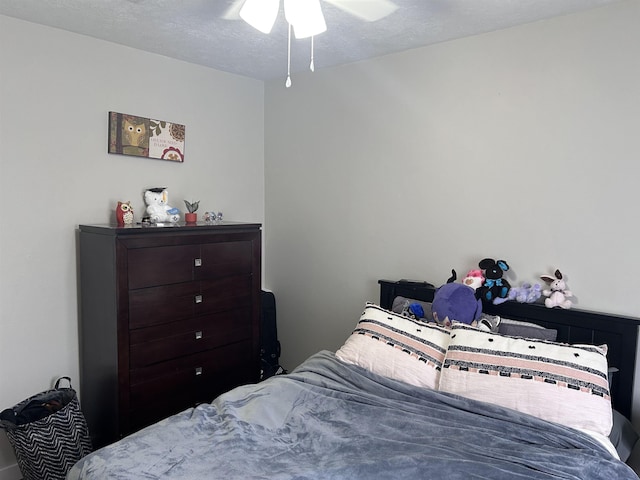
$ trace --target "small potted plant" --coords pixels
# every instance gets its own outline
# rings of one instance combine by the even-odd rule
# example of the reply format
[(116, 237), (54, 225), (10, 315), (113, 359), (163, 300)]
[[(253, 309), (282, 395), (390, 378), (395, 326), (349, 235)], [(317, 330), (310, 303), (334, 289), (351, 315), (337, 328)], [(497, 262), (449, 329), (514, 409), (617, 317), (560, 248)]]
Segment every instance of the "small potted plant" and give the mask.
[(188, 211), (185, 215), (185, 222), (190, 223), (195, 223), (197, 220), (197, 214), (196, 212), (199, 206), (199, 201), (191, 202), (184, 200), (184, 202)]

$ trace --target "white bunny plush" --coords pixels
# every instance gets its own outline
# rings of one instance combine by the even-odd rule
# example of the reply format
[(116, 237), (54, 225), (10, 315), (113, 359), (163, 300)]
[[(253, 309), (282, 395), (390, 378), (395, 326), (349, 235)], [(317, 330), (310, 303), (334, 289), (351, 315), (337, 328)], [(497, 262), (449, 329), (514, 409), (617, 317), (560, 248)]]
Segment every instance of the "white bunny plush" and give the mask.
[(562, 307), (560, 308), (569, 309), (572, 305), (572, 301), (567, 298), (572, 296), (572, 292), (567, 289), (562, 273), (558, 269), (554, 272), (555, 277), (550, 275), (542, 275), (540, 278), (548, 284), (549, 284), (551, 288), (543, 290), (543, 295), (548, 298), (545, 299), (545, 304), (547, 308)]

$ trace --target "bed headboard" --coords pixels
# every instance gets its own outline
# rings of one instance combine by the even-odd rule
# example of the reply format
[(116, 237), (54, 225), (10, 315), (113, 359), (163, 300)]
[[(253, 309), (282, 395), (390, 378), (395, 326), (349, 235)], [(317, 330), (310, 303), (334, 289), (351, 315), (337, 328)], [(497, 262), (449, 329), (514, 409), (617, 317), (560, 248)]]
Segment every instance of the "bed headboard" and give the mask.
[[(575, 309), (548, 308), (540, 304), (528, 304), (509, 301), (499, 305), (488, 303), (483, 304), (483, 312), (511, 319), (536, 323), (547, 328), (552, 328), (558, 331), (557, 341), (569, 343), (608, 344), (608, 367), (617, 369), (611, 379), (611, 392), (613, 405), (615, 409), (630, 419), (633, 400), (633, 387), (640, 318), (612, 315)], [(394, 297), (399, 296), (429, 302), (433, 300), (435, 288), (427, 283), (399, 281), (379, 280), (380, 288), (380, 307), (391, 309)]]

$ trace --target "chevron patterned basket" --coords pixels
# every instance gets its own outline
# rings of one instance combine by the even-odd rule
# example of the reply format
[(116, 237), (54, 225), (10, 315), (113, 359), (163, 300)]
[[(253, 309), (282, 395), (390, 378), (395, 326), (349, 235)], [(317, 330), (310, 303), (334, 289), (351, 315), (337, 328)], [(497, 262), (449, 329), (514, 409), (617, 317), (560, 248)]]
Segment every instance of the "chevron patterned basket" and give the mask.
[[(39, 393), (2, 412), (3, 416), (0, 422), (0, 428), (4, 429), (13, 448), (24, 480), (64, 480), (67, 472), (78, 460), (91, 452), (92, 446), (85, 417), (82, 412), (76, 393), (71, 386), (70, 377), (61, 377), (56, 383), (54, 389)], [(27, 423), (8, 421), (5, 413), (13, 411), (17, 419), (23, 421), (29, 418), (28, 411), (33, 412), (38, 408), (52, 408), (52, 412), (43, 417)], [(61, 379), (69, 380), (69, 388), (59, 388)]]

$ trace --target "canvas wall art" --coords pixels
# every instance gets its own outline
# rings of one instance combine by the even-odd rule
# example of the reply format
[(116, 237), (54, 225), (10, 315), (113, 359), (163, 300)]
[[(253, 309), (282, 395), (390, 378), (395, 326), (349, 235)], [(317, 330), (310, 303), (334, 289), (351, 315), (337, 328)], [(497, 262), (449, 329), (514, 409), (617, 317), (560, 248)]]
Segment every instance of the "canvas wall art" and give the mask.
[(185, 126), (175, 123), (114, 112), (109, 112), (109, 153), (137, 156), (180, 162), (184, 162)]

